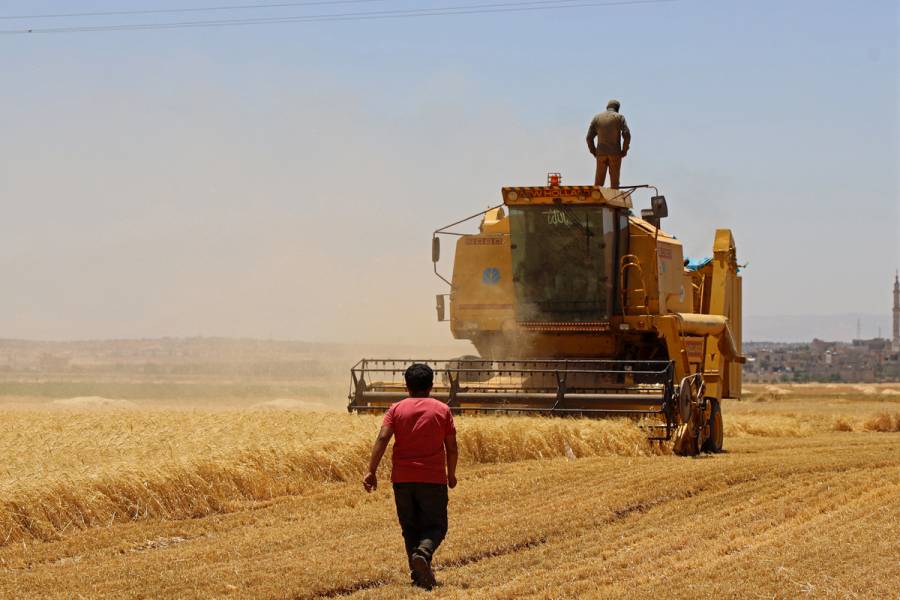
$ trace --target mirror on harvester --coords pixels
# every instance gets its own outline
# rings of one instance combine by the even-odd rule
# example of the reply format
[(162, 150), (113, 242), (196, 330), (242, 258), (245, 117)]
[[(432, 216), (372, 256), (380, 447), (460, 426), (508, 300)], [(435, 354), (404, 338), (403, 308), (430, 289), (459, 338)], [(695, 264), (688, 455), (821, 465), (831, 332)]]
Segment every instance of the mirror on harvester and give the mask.
[(443, 322), (445, 319), (445, 306), (444, 295), (438, 294), (436, 297), (436, 304), (437, 318), (439, 322)]
[(665, 196), (660, 195), (651, 197), (651, 207), (654, 216), (658, 219), (664, 218), (668, 216), (668, 210)]
[(439, 262), (440, 256), (440, 239), (435, 236), (432, 241), (432, 261), (435, 263)]

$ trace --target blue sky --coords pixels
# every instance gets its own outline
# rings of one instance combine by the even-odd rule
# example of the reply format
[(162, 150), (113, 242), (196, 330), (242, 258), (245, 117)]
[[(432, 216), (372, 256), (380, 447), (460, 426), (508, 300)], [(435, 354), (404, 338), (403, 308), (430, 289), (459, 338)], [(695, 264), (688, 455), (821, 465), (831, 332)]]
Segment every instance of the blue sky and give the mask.
[[(891, 277), (900, 260), (900, 73), (898, 4), (887, 0), (861, 3), (682, 0), (678, 2), (506, 14), (220, 28), (39, 35), (0, 35), (0, 131), (0, 200), (5, 218), (0, 221), (0, 336), (56, 339), (169, 335), (238, 335), (349, 341), (441, 341), (450, 334), (433, 320), (433, 294), (443, 290), (430, 273), (430, 231), (497, 202), (501, 185), (541, 184), (548, 170), (561, 170), (566, 183), (590, 183), (593, 168), (583, 140), (588, 121), (612, 96), (620, 99), (635, 138), (623, 168), (623, 183), (656, 183), (669, 198), (668, 229), (680, 237), (693, 257), (709, 253), (715, 227), (732, 227), (745, 270), (745, 312), (750, 315), (884, 313), (889, 308)], [(3, 1), (0, 15), (185, 6), (184, 2), (31, 1)], [(51, 20), (0, 20), (0, 29), (185, 20), (184, 14)], [(454, 6), (469, 2), (385, 2), (245, 12), (215, 16), (311, 14), (401, 7)]]

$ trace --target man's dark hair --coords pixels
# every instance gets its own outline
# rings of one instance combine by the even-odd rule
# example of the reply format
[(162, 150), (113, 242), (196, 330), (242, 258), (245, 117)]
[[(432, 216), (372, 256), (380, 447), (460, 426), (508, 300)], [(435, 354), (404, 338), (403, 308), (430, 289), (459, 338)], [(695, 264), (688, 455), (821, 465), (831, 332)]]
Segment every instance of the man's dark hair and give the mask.
[(427, 364), (415, 363), (410, 366), (405, 372), (405, 381), (410, 394), (414, 396), (427, 394), (433, 386), (434, 376), (432, 369)]

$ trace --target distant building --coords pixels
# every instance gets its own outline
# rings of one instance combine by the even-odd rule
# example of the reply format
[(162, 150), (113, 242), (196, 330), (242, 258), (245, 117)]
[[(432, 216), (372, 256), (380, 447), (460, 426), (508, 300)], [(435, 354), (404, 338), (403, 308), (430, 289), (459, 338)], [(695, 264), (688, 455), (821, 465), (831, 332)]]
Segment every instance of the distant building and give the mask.
[(900, 273), (895, 273), (895, 280), (893, 290), (893, 325), (892, 348), (893, 352), (897, 353), (900, 352)]

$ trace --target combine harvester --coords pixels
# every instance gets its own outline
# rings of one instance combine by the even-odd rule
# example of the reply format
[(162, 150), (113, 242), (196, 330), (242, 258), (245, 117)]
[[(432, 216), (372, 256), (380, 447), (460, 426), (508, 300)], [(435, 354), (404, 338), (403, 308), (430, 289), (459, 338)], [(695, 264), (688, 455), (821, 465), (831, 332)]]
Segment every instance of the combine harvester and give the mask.
[[(470, 340), (481, 356), (426, 361), (438, 374), (433, 397), (446, 401), (455, 413), (537, 414), (588, 417), (628, 416), (639, 420), (651, 440), (674, 441), (674, 452), (684, 455), (721, 451), (723, 442), (722, 399), (741, 397), (741, 286), (734, 240), (729, 229), (716, 230), (712, 258), (693, 266), (684, 261), (682, 243), (659, 227), (668, 212), (666, 201), (652, 185), (611, 188), (561, 185), (560, 174), (550, 173), (547, 186), (502, 188), (503, 204), (434, 231), (432, 250), (435, 274), (450, 286), (450, 293), (437, 296), (437, 320), (445, 322), (449, 298), (449, 322), (454, 338)], [(351, 369), (350, 412), (380, 412), (406, 396), (403, 373), (412, 360), (363, 359)], [(456, 236), (455, 260), (450, 281), (438, 272), (442, 236)], [(654, 189), (650, 208), (632, 215), (632, 193), (641, 187)], [(458, 233), (456, 227), (481, 217), (477, 233)]]

